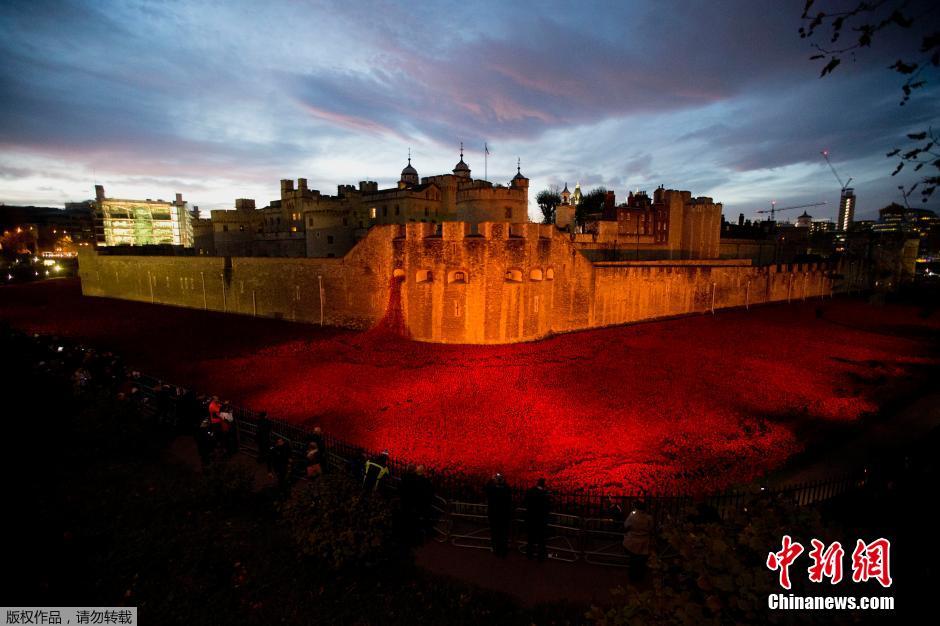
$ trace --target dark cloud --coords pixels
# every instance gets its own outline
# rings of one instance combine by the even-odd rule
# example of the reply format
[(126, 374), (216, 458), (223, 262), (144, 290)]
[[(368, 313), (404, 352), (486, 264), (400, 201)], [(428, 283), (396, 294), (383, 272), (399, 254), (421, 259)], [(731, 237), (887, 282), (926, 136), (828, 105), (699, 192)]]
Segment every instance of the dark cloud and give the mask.
[[(812, 51), (797, 35), (801, 4), (743, 1), (701, 3), (673, 0), (645, 3), (589, 2), (566, 8), (552, 3), (445, 2), (422, 8), (406, 3), (273, 2), (271, 6), (173, 1), (145, 5), (109, 1), (15, 2), (0, 4), (0, 90), (0, 146), (6, 151), (59, 160), (59, 166), (103, 170), (134, 185), (172, 184), (196, 192), (218, 180), (273, 181), (311, 161), (322, 168), (338, 160), (364, 170), (377, 153), (410, 145), (450, 152), (461, 139), (469, 146), (511, 146), (530, 175), (541, 181), (625, 188), (646, 181), (715, 194), (740, 187), (742, 176), (764, 188), (813, 183), (761, 173), (814, 162), (823, 146), (848, 160), (863, 160), (868, 170), (908, 130), (936, 119), (936, 91), (921, 93), (901, 111), (898, 76), (885, 68), (910, 48), (911, 32), (878, 37), (873, 48), (847, 58), (832, 77), (818, 80), (819, 66), (807, 60)], [(57, 169), (4, 161), (0, 176), (5, 181), (47, 176)], [(507, 167), (491, 159), (490, 170)]]

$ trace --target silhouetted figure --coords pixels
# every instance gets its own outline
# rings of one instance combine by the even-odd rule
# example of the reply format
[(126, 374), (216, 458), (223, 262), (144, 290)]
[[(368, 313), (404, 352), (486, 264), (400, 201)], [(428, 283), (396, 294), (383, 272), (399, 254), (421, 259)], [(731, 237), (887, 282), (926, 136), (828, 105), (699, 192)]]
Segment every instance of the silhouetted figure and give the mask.
[(425, 467), (420, 465), (412, 471), (406, 472), (401, 481), (400, 490), (400, 498), (402, 517), (405, 533), (409, 540), (420, 544), (430, 531), (433, 520), (433, 486), (425, 474)]
[(526, 552), (527, 558), (532, 559), (536, 554), (540, 561), (545, 559), (547, 555), (546, 543), (550, 508), (550, 496), (545, 486), (545, 478), (539, 478), (536, 485), (526, 492), (524, 505), (526, 509), (525, 519), (527, 532), (527, 541)]
[(364, 469), (363, 487), (365, 491), (377, 491), (383, 478), (389, 474), (388, 463), (388, 452), (384, 451), (377, 455), (372, 459), (366, 462)]
[(270, 450), (269, 462), (269, 466), (272, 472), (277, 478), (279, 490), (285, 494), (289, 491), (290, 484), (291, 448), (282, 437), (278, 437)]
[(258, 453), (257, 461), (260, 463), (267, 463), (268, 454), (271, 446), (270, 438), (271, 436), (271, 423), (265, 412), (260, 412), (257, 423), (256, 438)]
[(319, 449), (315, 441), (309, 441), (305, 455), (305, 474), (308, 479), (313, 479), (319, 477), (322, 472)]
[(355, 480), (360, 482), (364, 479), (365, 467), (369, 460), (367, 455), (364, 451), (360, 450), (356, 453), (352, 454), (347, 461), (347, 469), (351, 477)]
[(232, 407), (226, 403), (223, 407), (219, 414), (221, 438), (225, 451), (228, 456), (234, 456), (238, 451), (238, 435)]
[(320, 462), (321, 472), (326, 472), (327, 468), (326, 447), (321, 427), (315, 426), (307, 439), (307, 443), (312, 442), (316, 444), (320, 455)]
[(512, 492), (501, 473), (497, 473), (488, 483), (485, 489), (487, 500), (487, 511), (491, 534), (492, 550), (497, 557), (503, 558), (507, 556), (509, 551), (509, 541), (512, 518)]
[(199, 424), (200, 420), (200, 408), (195, 393), (191, 390), (185, 390), (178, 402), (178, 426), (184, 432), (188, 432)]
[(646, 512), (646, 503), (642, 500), (638, 500), (634, 503), (634, 507), (624, 524), (625, 534), (623, 545), (629, 557), (630, 580), (635, 583), (642, 580), (646, 572), (647, 562), (650, 551), (654, 522), (653, 517)]
[(211, 431), (210, 425), (208, 419), (204, 419), (194, 432), (194, 438), (201, 461), (204, 469), (210, 463), (213, 450), (215, 446), (215, 436)]

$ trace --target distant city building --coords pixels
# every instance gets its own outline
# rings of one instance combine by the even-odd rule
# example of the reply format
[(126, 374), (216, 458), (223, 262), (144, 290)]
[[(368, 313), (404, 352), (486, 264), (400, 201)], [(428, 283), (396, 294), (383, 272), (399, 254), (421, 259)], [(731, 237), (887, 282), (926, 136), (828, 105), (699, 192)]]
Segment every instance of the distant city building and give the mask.
[(102, 185), (96, 185), (95, 214), (95, 230), (98, 247), (158, 245), (168, 245), (189, 248), (193, 248), (193, 232), (190, 214), (181, 194), (177, 193), (174, 201), (170, 202), (150, 199), (142, 200), (107, 198)]
[(940, 254), (940, 219), (935, 212), (927, 209), (905, 207), (893, 202), (892, 204), (879, 210), (879, 221), (871, 227), (872, 231), (878, 233), (899, 233), (919, 239), (920, 243), (919, 249), (922, 256), (935, 256)]
[(79, 246), (92, 247), (95, 243), (93, 217), (93, 201), (66, 203), (65, 209), (48, 207), (0, 205), (0, 225), (7, 247), (16, 247), (19, 252), (38, 255), (64, 257), (75, 255)]
[(844, 231), (848, 231), (852, 226), (854, 219), (856, 200), (853, 188), (845, 188), (842, 192), (840, 198), (838, 221), (838, 230)]
[(826, 219), (820, 220), (813, 220), (809, 227), (812, 233), (825, 233), (834, 232), (836, 229), (836, 224), (832, 220)]
[(811, 228), (813, 222), (812, 217), (805, 210), (804, 213), (798, 217), (796, 223), (796, 227), (801, 228)]

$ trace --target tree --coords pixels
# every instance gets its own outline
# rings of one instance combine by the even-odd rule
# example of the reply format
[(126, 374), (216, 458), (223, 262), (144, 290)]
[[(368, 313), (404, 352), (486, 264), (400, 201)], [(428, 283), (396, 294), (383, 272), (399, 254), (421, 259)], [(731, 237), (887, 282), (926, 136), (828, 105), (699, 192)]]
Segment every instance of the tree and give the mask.
[[(819, 77), (831, 74), (841, 63), (843, 54), (849, 53), (854, 57), (856, 51), (870, 47), (874, 38), (886, 32), (900, 29), (913, 30), (920, 26), (920, 31), (905, 38), (914, 46), (920, 43), (918, 48), (909, 50), (908, 59), (897, 59), (888, 68), (907, 78), (902, 85), (901, 107), (906, 104), (915, 90), (922, 89), (927, 83), (926, 75), (940, 67), (940, 30), (931, 19), (938, 9), (935, 3), (929, 1), (907, 0), (859, 0), (853, 8), (840, 11), (820, 11), (811, 15), (816, 0), (805, 0), (802, 18), (806, 24), (798, 29), (802, 39), (813, 39), (819, 30), (829, 27), (830, 37), (827, 45), (811, 44), (818, 51), (809, 59), (825, 61)], [(930, 128), (925, 131), (908, 134), (907, 138), (917, 144), (906, 149), (896, 148), (886, 154), (887, 158), (899, 156), (900, 160), (892, 175), (898, 174), (905, 166), (911, 165), (917, 173), (926, 165), (931, 167), (927, 174), (905, 191), (905, 197), (919, 188), (923, 201), (927, 201), (940, 183), (940, 157), (938, 135)], [(850, 33), (854, 39), (845, 45), (841, 44), (843, 33)]]
[(561, 202), (561, 198), (556, 185), (552, 186), (547, 189), (541, 191), (537, 194), (536, 199), (543, 216), (542, 224), (553, 224), (555, 221), (555, 212), (556, 208)]
[(593, 189), (586, 194), (583, 194), (581, 202), (576, 209), (576, 220), (579, 225), (583, 225), (590, 214), (600, 213), (603, 209), (607, 193), (606, 187), (601, 186)]
[[(614, 589), (615, 601), (609, 606), (593, 606), (587, 618), (599, 626), (635, 624), (738, 624), (785, 621), (767, 613), (767, 599), (770, 594), (786, 591), (777, 582), (776, 574), (767, 569), (766, 560), (769, 552), (780, 548), (782, 529), (798, 529), (800, 533), (793, 538), (809, 546), (811, 537), (822, 538), (827, 545), (840, 537), (839, 532), (828, 532), (816, 509), (798, 506), (781, 497), (754, 496), (750, 503), (726, 521), (710, 521), (694, 508), (662, 527), (657, 552), (650, 558), (651, 582), (649, 586)], [(793, 567), (791, 571), (795, 595), (838, 595), (840, 588), (816, 586)], [(821, 612), (814, 616), (811, 611), (800, 615), (801, 624), (829, 623), (832, 617)]]

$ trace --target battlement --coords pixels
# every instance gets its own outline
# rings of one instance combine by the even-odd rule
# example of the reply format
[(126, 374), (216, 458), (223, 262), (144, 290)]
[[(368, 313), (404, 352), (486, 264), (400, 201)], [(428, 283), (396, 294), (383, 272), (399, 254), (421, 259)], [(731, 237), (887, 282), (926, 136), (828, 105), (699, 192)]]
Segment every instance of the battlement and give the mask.
[(554, 226), (535, 223), (482, 222), (477, 224), (466, 222), (444, 222), (439, 224), (419, 222), (402, 225), (378, 226), (372, 229), (388, 228), (393, 229), (393, 237), (415, 240), (434, 238), (438, 238), (449, 241), (458, 241), (468, 238), (491, 240), (499, 240), (520, 239), (533, 240), (544, 239), (549, 240), (554, 237), (556, 230)]
[(526, 189), (519, 187), (483, 186), (478, 186), (466, 187), (462, 186), (457, 189), (456, 198), (457, 203), (473, 200), (512, 200), (516, 201), (526, 199)]

